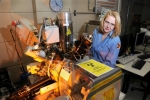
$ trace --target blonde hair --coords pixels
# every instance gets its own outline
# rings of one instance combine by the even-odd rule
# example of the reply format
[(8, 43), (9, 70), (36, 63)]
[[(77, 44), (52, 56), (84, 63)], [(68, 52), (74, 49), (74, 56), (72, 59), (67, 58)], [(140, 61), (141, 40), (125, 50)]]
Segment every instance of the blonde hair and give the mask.
[(104, 29), (103, 28), (105, 19), (109, 16), (113, 16), (115, 19), (115, 24), (113, 36), (115, 36), (120, 35), (121, 31), (121, 21), (119, 13), (115, 11), (108, 11), (105, 16), (101, 19), (100, 24), (99, 31), (103, 33), (104, 31)]

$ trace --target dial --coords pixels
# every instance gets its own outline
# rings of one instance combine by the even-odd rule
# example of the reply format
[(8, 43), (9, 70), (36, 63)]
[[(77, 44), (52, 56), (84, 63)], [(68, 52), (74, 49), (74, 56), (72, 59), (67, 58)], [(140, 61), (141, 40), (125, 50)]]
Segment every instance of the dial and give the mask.
[(51, 10), (52, 8), (52, 10), (57, 12), (62, 10), (63, 6), (63, 4), (62, 0), (50, 0), (50, 5), (49, 3)]

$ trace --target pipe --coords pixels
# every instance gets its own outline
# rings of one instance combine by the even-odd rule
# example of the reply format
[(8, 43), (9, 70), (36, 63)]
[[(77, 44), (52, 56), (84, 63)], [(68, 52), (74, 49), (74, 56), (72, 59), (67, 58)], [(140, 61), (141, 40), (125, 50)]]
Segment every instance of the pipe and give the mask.
[(131, 0), (128, 0), (128, 8), (126, 20), (125, 33), (126, 35), (128, 23), (128, 20), (129, 16), (128, 18), (130, 9), (130, 4)]
[(94, 14), (96, 13), (86, 12), (76, 12), (76, 11), (75, 9), (73, 13), (75, 17), (76, 15), (77, 14)]
[(93, 9), (90, 9), (90, 0), (88, 0), (88, 10), (93, 11)]

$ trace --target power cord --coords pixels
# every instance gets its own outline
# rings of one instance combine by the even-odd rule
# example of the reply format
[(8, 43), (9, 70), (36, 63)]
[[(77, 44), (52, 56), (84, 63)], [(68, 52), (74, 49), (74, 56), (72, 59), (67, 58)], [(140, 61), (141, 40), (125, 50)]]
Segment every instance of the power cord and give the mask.
[[(12, 29), (10, 29), (10, 32), (15, 45), (15, 49), (17, 53), (17, 55), (19, 59), (19, 60), (23, 73), (25, 73), (25, 70), (23, 66), (21, 58), (17, 49), (16, 41), (12, 33)], [(15, 26), (15, 28), (16, 28), (16, 27)]]

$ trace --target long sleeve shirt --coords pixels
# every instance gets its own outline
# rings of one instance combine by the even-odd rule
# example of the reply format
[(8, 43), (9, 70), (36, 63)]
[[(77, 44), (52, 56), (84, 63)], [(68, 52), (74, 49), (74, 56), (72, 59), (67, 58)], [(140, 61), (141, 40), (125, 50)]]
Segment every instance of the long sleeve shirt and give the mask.
[(101, 42), (102, 36), (101, 32), (100, 34), (98, 29), (97, 27), (94, 31), (93, 36), (91, 50), (93, 56), (93, 60), (94, 59), (111, 67), (115, 67), (117, 58), (118, 58), (119, 50), (120, 52), (121, 42), (119, 36), (113, 37), (112, 38), (113, 31), (111, 31), (107, 37), (102, 41)]

